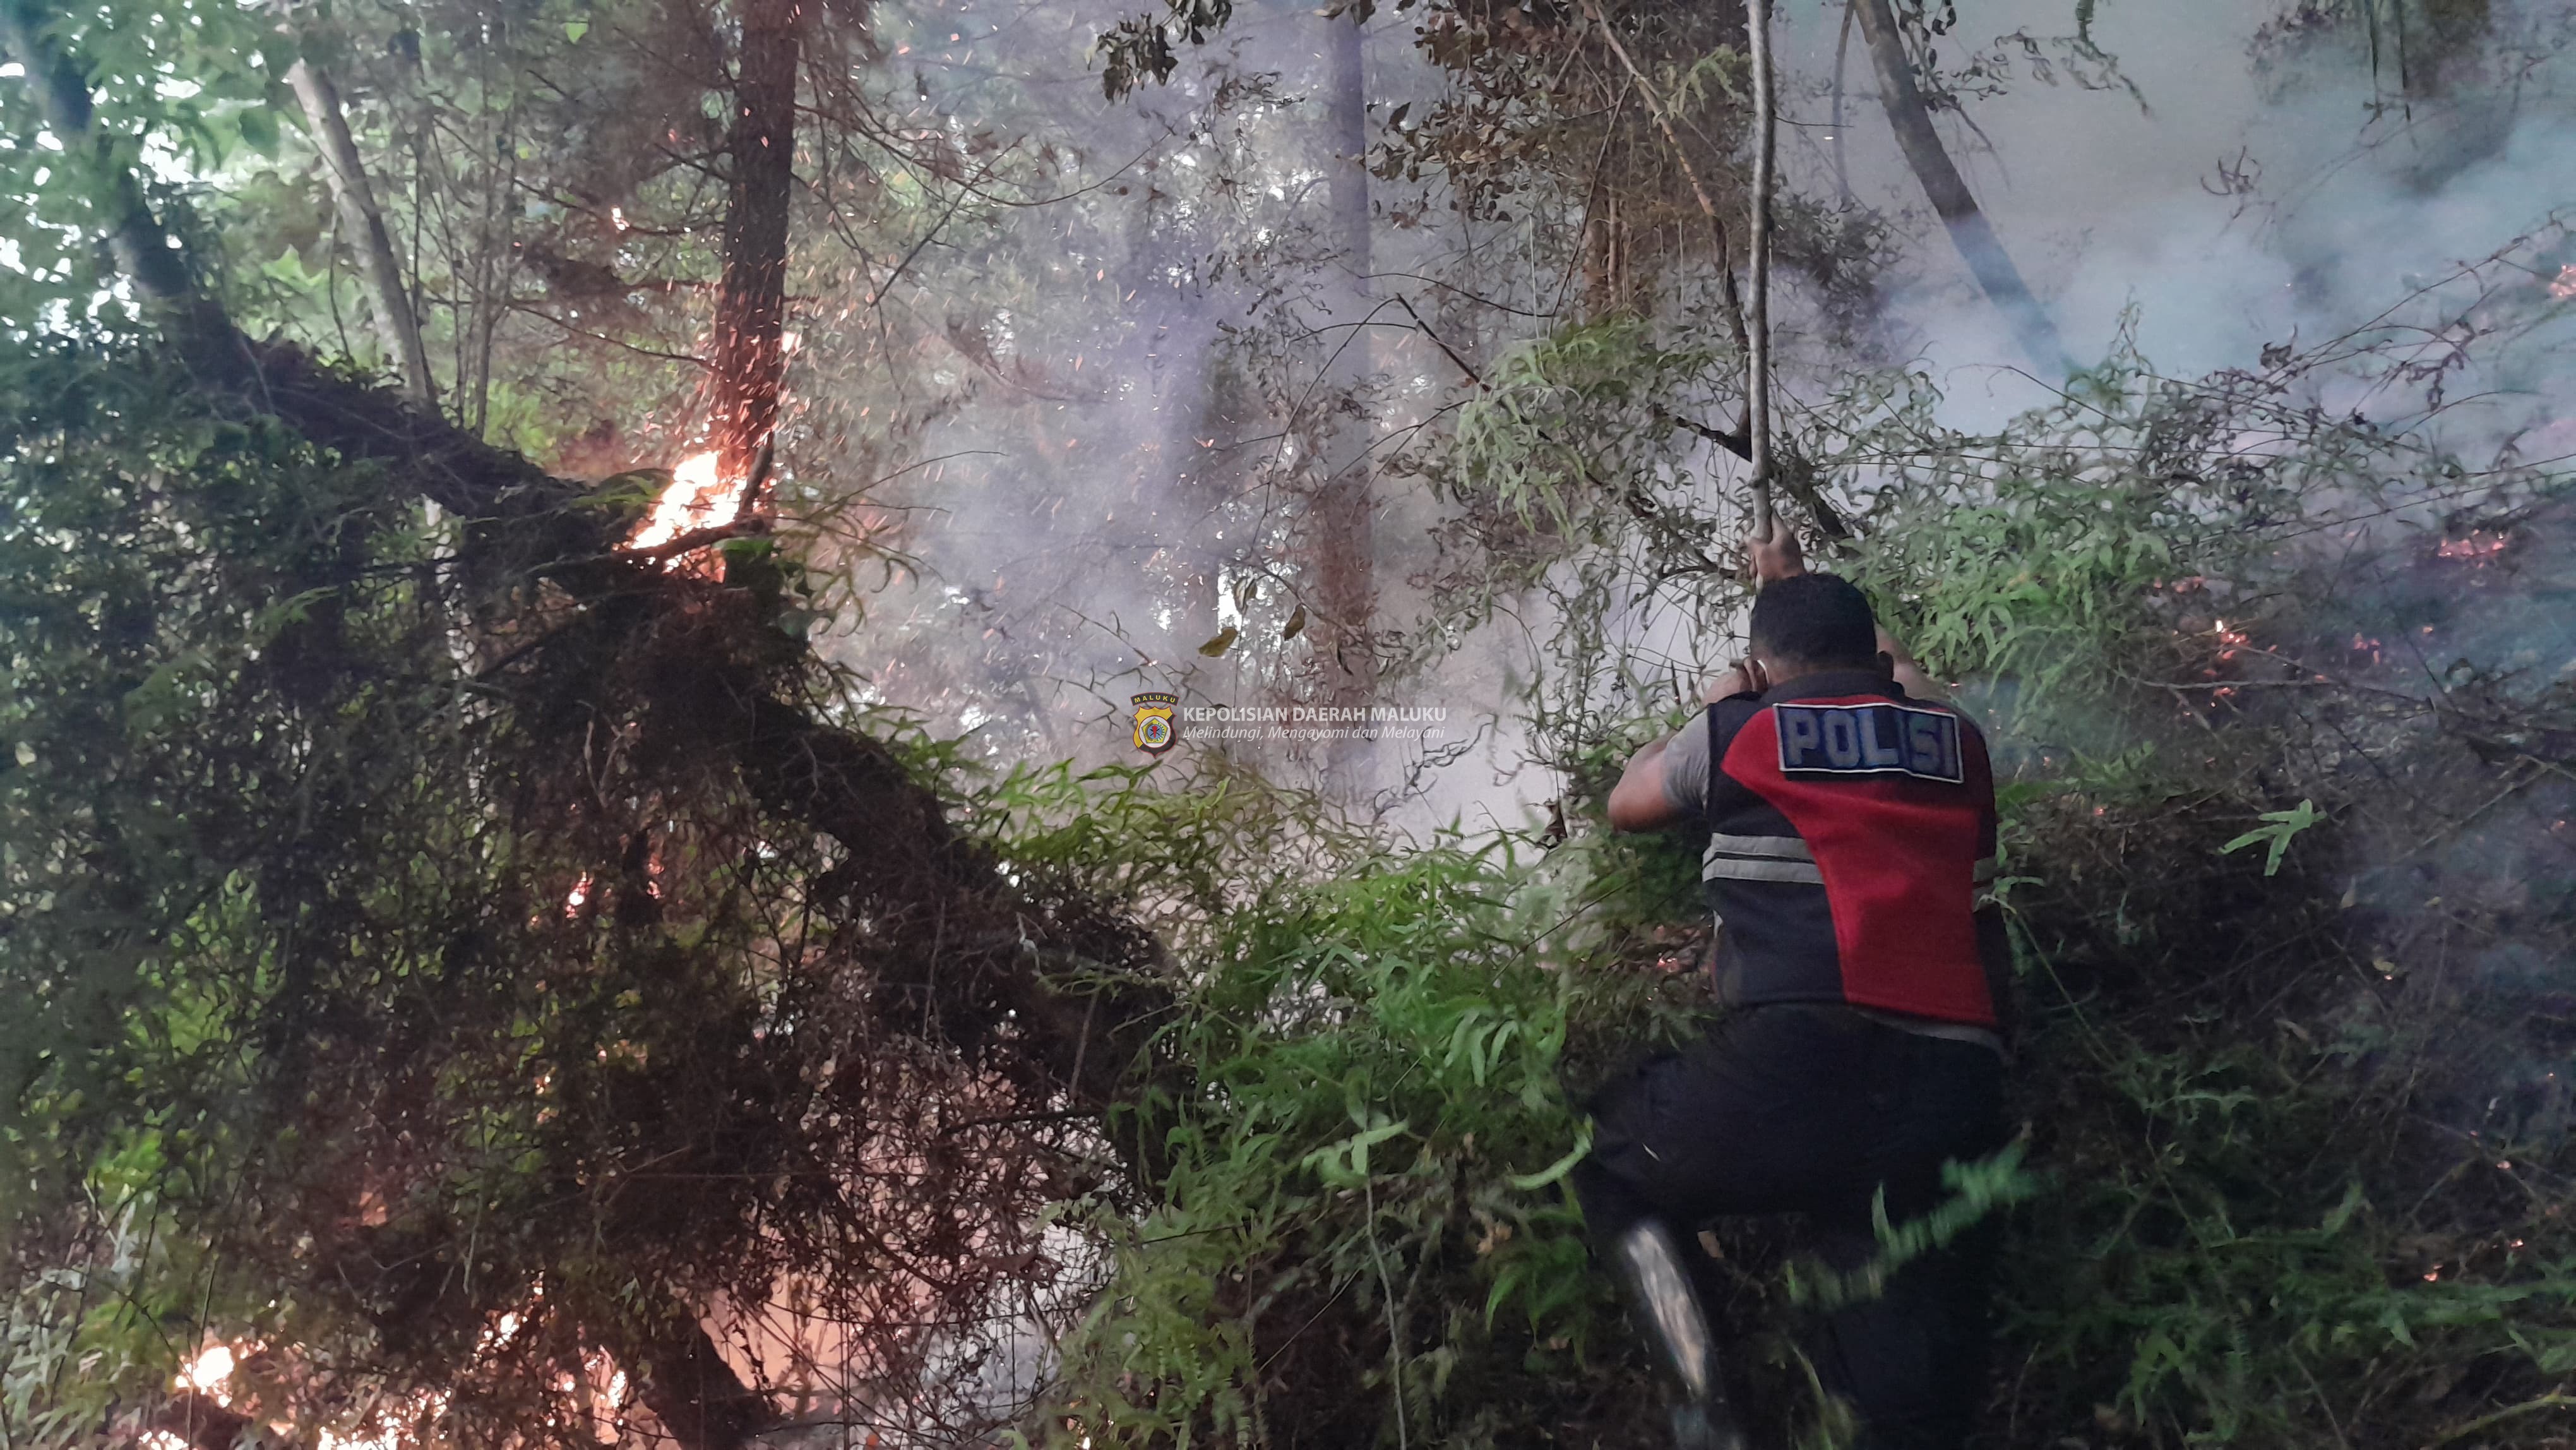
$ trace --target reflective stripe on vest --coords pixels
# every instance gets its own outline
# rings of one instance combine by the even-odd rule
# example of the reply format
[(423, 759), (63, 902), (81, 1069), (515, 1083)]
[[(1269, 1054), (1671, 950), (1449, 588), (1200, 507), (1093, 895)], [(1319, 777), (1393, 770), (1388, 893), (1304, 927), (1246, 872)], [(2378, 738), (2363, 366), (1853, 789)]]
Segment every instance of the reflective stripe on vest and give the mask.
[(1821, 885), (1823, 878), (1806, 843), (1797, 837), (1737, 835), (1714, 833), (1703, 857), (1703, 881), (1726, 879), (1799, 883)]

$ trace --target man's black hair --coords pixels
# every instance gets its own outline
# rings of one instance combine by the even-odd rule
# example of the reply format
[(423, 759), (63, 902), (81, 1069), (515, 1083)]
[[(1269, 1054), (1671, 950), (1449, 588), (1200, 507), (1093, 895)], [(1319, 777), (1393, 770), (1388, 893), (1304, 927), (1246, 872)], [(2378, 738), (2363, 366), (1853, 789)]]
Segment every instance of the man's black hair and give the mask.
[(1758, 592), (1751, 614), (1750, 633), (1753, 642), (1767, 653), (1817, 666), (1865, 667), (1875, 663), (1878, 651), (1874, 615), (1863, 593), (1848, 581), (1831, 573), (1805, 573), (1772, 582)]

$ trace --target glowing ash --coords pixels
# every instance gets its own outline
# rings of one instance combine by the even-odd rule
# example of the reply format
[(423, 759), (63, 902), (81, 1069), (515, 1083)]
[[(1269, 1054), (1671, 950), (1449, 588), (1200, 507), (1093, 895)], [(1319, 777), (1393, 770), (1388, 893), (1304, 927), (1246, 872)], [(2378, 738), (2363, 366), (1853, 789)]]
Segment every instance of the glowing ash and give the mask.
[(2445, 539), (2436, 548), (2436, 557), (2482, 564), (2504, 551), (2508, 545), (2508, 538), (2501, 533), (2491, 534), (2479, 529), (2460, 539)]

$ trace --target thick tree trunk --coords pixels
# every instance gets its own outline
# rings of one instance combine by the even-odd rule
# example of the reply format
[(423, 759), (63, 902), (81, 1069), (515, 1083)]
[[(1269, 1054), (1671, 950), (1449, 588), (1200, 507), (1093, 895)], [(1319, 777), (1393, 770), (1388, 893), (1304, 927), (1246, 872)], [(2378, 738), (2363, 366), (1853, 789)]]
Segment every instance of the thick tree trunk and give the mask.
[(327, 73), (300, 59), (289, 68), (286, 76), (300, 103), (325, 169), (342, 223), (354, 239), (376, 326), (387, 353), (401, 368), (406, 394), (424, 406), (435, 407), (437, 396), (422, 337), (387, 228), (348, 125), (339, 95)]
[(2073, 369), (2053, 325), (1999, 242), (1936, 133), (1888, 0), (1851, 0), (1877, 75), (1882, 103), (1903, 152), (1970, 271), (2013, 330), (2024, 353), (2043, 376), (2054, 382)]
[(640, 1398), (683, 1450), (735, 1450), (776, 1417), (768, 1398), (745, 1385), (699, 1322), (686, 1320), (675, 1324), (640, 1355)]
[(720, 476), (732, 485), (746, 482), (776, 427), (784, 367), (783, 324), (790, 205), (792, 196), (795, 106), (804, 0), (743, 0), (741, 51), (727, 142), (730, 183), (714, 334), (714, 426)]
[[(1331, 155), (1327, 194), (1334, 240), (1348, 281), (1335, 317), (1350, 330), (1337, 329), (1330, 339), (1323, 463), (1326, 472), (1313, 500), (1316, 600), (1323, 625), (1317, 641), (1324, 658), (1326, 703), (1339, 708), (1365, 707), (1376, 696), (1377, 672), (1371, 637), (1376, 598), (1372, 453), (1374, 429), (1362, 408), (1342, 406), (1342, 400), (1366, 384), (1373, 355), (1367, 325), (1373, 293), (1363, 36), (1358, 14), (1353, 12), (1324, 19), (1329, 68), (1326, 123)], [(1370, 748), (1365, 740), (1336, 740), (1327, 754), (1328, 773), (1341, 789), (1365, 789)]]

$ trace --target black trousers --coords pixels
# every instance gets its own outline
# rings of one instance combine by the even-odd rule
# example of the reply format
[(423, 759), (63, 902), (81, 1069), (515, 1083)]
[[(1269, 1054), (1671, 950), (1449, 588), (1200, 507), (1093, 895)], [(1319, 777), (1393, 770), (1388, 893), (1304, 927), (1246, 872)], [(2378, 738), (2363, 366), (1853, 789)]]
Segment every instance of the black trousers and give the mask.
[[(2003, 1144), (2000, 1055), (1985, 1046), (1910, 1033), (1836, 1006), (1774, 1005), (1736, 1012), (1688, 1051), (1655, 1058), (1594, 1096), (1595, 1146), (1572, 1176), (1592, 1235), (1606, 1245), (1645, 1215), (1661, 1216), (1684, 1239), (1715, 1215), (1802, 1212), (1813, 1216), (1820, 1255), (1837, 1270), (1856, 1269), (1878, 1253), (1871, 1204), (1883, 1188), (1891, 1221), (1902, 1223), (1939, 1203), (1943, 1162), (1981, 1158)], [(1829, 1314), (1810, 1350), (1828, 1387), (1854, 1401), (1872, 1450), (1953, 1450), (1965, 1441), (1985, 1392), (1994, 1226), (1987, 1223), (1894, 1274), (1882, 1296)]]

